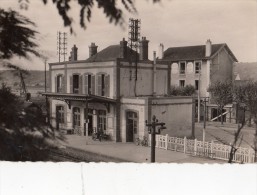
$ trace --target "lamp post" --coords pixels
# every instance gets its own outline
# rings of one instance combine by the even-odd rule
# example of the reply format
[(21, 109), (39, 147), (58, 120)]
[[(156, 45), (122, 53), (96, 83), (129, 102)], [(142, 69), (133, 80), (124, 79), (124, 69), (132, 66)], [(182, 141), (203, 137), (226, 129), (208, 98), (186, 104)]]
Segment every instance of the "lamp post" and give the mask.
[[(153, 115), (152, 119), (152, 123), (148, 123), (147, 120), (145, 122), (147, 127), (149, 127), (148, 133), (151, 134), (151, 162), (154, 163), (155, 161), (155, 142), (156, 134), (160, 134), (160, 130), (166, 129), (165, 124), (165, 123), (161, 122), (163, 123), (158, 123), (158, 118), (157, 120), (155, 115)], [(161, 127), (157, 128), (157, 132), (156, 130), (156, 126), (157, 127), (159, 126)]]

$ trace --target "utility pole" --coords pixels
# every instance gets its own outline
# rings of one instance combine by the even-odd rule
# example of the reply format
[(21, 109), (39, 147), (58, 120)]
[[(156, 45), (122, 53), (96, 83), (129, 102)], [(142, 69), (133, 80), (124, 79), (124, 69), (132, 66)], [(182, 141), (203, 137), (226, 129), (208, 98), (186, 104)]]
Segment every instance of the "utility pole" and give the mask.
[(206, 102), (208, 101), (207, 98), (209, 97), (204, 97), (204, 116), (203, 131), (203, 144), (204, 154), (205, 152), (205, 135), (206, 131), (205, 133), (206, 127)]
[(199, 73), (198, 88), (198, 123), (200, 123), (200, 119), (201, 105), (201, 96), (200, 92), (201, 80), (200, 82), (201, 76), (201, 69)]
[[(162, 122), (160, 123), (159, 124), (158, 120), (154, 114), (152, 118), (152, 123), (148, 123), (147, 120), (145, 122), (147, 127), (149, 127), (148, 133), (151, 134), (151, 162), (154, 163), (155, 161), (155, 146), (156, 138), (156, 134), (160, 134), (160, 130), (166, 129), (165, 125), (166, 124)], [(157, 127), (160, 126), (157, 130), (156, 132), (156, 127)]]
[[(132, 70), (131, 70), (133, 55), (133, 49), (135, 49), (136, 53), (137, 54), (139, 42), (140, 33), (140, 29), (141, 21), (139, 19), (135, 19), (131, 18), (129, 20), (129, 38), (128, 38), (130, 45), (129, 44), (130, 50), (130, 64), (130, 80), (132, 80)], [(135, 81), (137, 81), (137, 74), (138, 69), (137, 64), (138, 58), (137, 60), (137, 55), (135, 57)]]
[(58, 31), (57, 34), (57, 52), (59, 60), (59, 63), (61, 59), (61, 55), (63, 55), (64, 59), (63, 57), (64, 61), (66, 60), (67, 48), (67, 33)]

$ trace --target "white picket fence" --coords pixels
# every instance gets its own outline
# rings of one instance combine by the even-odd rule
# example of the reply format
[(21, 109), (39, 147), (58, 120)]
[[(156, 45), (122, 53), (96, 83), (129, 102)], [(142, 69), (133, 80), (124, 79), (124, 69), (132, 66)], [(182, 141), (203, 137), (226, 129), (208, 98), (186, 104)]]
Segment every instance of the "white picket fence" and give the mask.
[[(211, 158), (216, 159), (224, 160), (228, 161), (231, 147), (232, 146), (228, 145), (220, 144), (212, 142), (208, 142), (198, 141), (197, 139), (193, 140), (185, 138), (180, 138), (161, 135), (156, 135), (156, 148), (159, 148), (167, 150), (171, 150), (184, 153), (191, 154), (197, 156), (202, 156)], [(255, 154), (253, 149), (249, 148), (247, 148), (239, 147), (236, 152), (233, 158), (233, 162), (244, 163), (253, 163), (254, 161), (254, 156)], [(149, 146), (151, 143), (151, 135), (149, 135)]]

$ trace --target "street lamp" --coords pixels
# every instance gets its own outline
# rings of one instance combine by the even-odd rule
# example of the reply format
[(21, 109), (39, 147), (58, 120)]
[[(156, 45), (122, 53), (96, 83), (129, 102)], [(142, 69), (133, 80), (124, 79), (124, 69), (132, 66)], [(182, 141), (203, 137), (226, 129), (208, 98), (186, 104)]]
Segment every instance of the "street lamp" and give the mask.
[[(155, 161), (155, 142), (156, 134), (160, 134), (160, 131), (164, 129), (166, 129), (165, 124), (166, 123), (160, 122), (162, 123), (158, 123), (158, 118), (157, 120), (155, 115), (153, 115), (152, 119), (152, 123), (148, 123), (147, 120), (145, 122), (147, 127), (149, 127), (148, 133), (151, 134), (151, 162), (154, 163)], [(159, 125), (161, 127), (158, 127)], [(158, 128), (156, 129), (157, 126)]]

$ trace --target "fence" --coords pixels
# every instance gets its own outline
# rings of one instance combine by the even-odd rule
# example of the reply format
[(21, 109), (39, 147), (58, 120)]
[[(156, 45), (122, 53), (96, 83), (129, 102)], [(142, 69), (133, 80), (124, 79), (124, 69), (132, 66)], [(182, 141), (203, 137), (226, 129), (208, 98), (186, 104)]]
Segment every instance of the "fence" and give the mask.
[[(208, 142), (198, 141), (197, 139), (193, 140), (185, 138), (169, 137), (167, 134), (166, 136), (162, 135), (156, 135), (156, 148), (159, 148), (167, 150), (171, 150), (185, 153), (190, 154), (197, 156), (202, 156), (211, 158), (216, 159), (224, 160), (228, 160), (230, 154), (231, 146), (229, 145), (220, 144), (212, 142)], [(249, 148), (245, 148), (239, 147), (233, 157), (233, 162), (244, 163), (253, 163), (254, 161), (255, 153), (253, 149)], [(151, 143), (151, 135), (149, 135), (149, 143)]]

